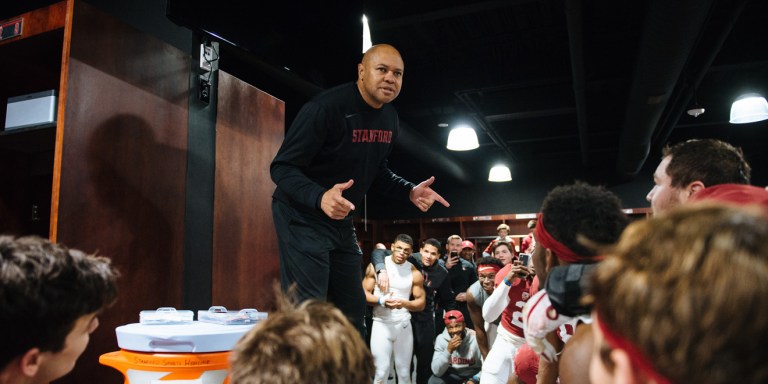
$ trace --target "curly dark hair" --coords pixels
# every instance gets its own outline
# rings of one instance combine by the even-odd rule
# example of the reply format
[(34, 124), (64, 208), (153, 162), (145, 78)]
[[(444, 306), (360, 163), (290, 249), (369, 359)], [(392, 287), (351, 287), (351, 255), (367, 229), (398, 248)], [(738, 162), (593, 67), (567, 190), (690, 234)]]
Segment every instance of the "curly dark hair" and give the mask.
[(745, 159), (741, 149), (719, 140), (711, 139), (693, 139), (666, 147), (662, 150), (662, 159), (671, 155), (671, 159), (666, 171), (670, 177), (672, 186), (679, 188), (687, 185), (694, 181), (700, 180), (707, 187), (720, 184), (750, 184), (751, 170), (750, 166)]
[(545, 230), (561, 243), (579, 255), (589, 257), (597, 255), (599, 249), (586, 245), (578, 236), (583, 236), (587, 241), (600, 245), (610, 245), (615, 243), (629, 222), (628, 217), (623, 213), (620, 200), (615, 194), (600, 186), (593, 186), (579, 181), (570, 185), (556, 187), (547, 195), (542, 204)]

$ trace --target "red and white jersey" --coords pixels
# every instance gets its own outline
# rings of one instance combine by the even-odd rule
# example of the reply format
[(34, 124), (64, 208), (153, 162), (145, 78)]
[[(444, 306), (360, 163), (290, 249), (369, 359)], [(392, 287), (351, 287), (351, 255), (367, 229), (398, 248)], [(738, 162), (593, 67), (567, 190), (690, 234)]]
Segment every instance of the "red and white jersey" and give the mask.
[(578, 318), (574, 318), (566, 323), (559, 326), (557, 330), (557, 335), (560, 340), (565, 343), (574, 335), (575, 329), (578, 324), (581, 320)]
[[(509, 302), (502, 313), (501, 324), (506, 330), (515, 335), (520, 337), (524, 337), (523, 324), (523, 309), (526, 303), (531, 296), (531, 279), (514, 278), (508, 293)], [(511, 271), (512, 263), (503, 268), (496, 274), (495, 283), (496, 287), (503, 283), (503, 278)]]

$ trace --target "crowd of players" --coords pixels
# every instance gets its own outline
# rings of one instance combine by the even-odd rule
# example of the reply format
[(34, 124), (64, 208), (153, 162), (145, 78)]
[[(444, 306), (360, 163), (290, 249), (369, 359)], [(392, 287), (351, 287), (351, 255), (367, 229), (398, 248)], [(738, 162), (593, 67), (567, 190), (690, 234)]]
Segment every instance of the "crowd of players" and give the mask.
[[(749, 304), (757, 301), (766, 288), (767, 240), (761, 236), (768, 213), (768, 190), (750, 185), (750, 167), (739, 149), (719, 140), (691, 140), (666, 148), (654, 176), (654, 186), (647, 196), (654, 216), (631, 224), (618, 198), (605, 188), (579, 182), (554, 188), (543, 201), (539, 217), (529, 223), (530, 233), (517, 249), (506, 224), (498, 226), (499, 235), (477, 259), (474, 243), (452, 234), (443, 245), (436, 239), (428, 239), (417, 249), (410, 236), (401, 233), (388, 249), (379, 243), (366, 274), (364, 286), (372, 310), (368, 338), (376, 369), (373, 383), (386, 383), (395, 371), (399, 383), (411, 382), (412, 373), (418, 383), (598, 383), (632, 379), (638, 382), (672, 383), (677, 382), (761, 382), (768, 379), (764, 353), (743, 358), (736, 347), (766, 341), (766, 332), (758, 326), (768, 313)], [(735, 319), (716, 312), (722, 306), (745, 316)], [(407, 266), (407, 273), (397, 272), (401, 265)], [(718, 328), (717, 338), (709, 333)]]

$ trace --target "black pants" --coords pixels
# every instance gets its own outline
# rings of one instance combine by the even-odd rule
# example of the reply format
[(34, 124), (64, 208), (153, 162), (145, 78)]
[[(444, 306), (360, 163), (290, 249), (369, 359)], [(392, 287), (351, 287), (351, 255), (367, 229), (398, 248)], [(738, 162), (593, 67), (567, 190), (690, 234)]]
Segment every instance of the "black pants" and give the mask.
[(273, 199), (272, 207), (274, 222), (279, 242), (281, 286), (285, 292), (292, 284), (296, 284), (296, 296), (301, 301), (311, 298), (326, 299), (336, 305), (359, 331), (365, 341), (364, 313), (365, 309), (365, 295), (362, 287), (361, 260), (362, 255), (358, 245), (354, 227), (351, 219), (333, 222), (328, 219), (300, 212), (284, 203)]
[(432, 375), (431, 366), (434, 349), (434, 343), (436, 338), (434, 321), (431, 317), (426, 319), (415, 319), (413, 316), (411, 320), (414, 338), (414, 354), (417, 358), (416, 371), (417, 375), (416, 384), (426, 384)]

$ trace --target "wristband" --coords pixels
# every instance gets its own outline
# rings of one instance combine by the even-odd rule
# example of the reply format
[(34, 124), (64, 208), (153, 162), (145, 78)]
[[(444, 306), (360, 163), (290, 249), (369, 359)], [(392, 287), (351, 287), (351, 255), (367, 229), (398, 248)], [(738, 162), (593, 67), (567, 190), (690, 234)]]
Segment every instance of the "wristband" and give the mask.
[(503, 280), (504, 284), (511, 287), (512, 283), (505, 277)]
[(383, 307), (385, 307), (385, 305), (383, 301), (383, 296), (379, 296), (378, 299), (378, 304)]

